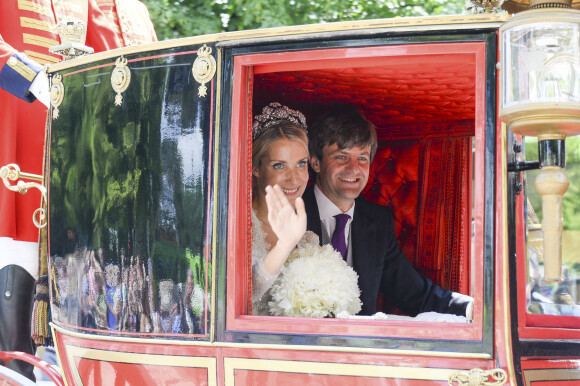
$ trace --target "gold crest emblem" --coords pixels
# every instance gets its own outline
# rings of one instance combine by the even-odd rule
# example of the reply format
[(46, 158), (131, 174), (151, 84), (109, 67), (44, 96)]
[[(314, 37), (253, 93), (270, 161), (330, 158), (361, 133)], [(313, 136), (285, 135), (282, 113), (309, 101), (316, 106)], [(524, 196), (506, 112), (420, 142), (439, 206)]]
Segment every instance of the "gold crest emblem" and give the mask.
[(192, 71), (194, 78), (200, 85), (198, 92), (199, 97), (205, 97), (207, 94), (207, 88), (205, 84), (211, 80), (215, 74), (216, 70), (216, 63), (215, 59), (211, 56), (212, 50), (211, 48), (204, 44), (198, 51), (198, 56), (194, 62), (192, 69)]
[(123, 98), (121, 94), (126, 91), (129, 86), (131, 79), (131, 74), (130, 70), (127, 66), (128, 60), (122, 56), (115, 61), (116, 65), (111, 74), (111, 83), (113, 90), (117, 93), (115, 97), (115, 105), (119, 106), (123, 103)]
[(58, 108), (62, 102), (64, 98), (65, 89), (62, 80), (62, 75), (56, 73), (52, 78), (51, 86), (50, 91), (50, 98), (51, 106), (53, 107), (53, 111), (52, 115), (53, 119), (57, 119), (59, 116), (59, 112)]

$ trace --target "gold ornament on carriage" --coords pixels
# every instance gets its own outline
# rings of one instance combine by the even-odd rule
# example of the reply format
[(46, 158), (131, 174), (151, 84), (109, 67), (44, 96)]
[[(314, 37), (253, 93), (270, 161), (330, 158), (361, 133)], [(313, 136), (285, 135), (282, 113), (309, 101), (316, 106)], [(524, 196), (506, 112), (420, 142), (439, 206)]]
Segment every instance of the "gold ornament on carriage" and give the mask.
[(212, 49), (204, 44), (198, 51), (198, 56), (193, 64), (192, 71), (194, 78), (197, 82), (201, 84), (198, 90), (198, 96), (203, 97), (207, 96), (207, 87), (205, 84), (209, 82), (215, 74), (216, 70), (216, 62), (212, 55), (211, 57)]
[(58, 23), (56, 27), (61, 41), (61, 45), (54, 46), (49, 48), (49, 52), (63, 56), (63, 60), (70, 60), (82, 56), (88, 55), (93, 53), (94, 49), (85, 45), (84, 43), (86, 38), (87, 24), (83, 21), (76, 19), (71, 20), (64, 20)]
[(111, 74), (111, 83), (113, 90), (117, 93), (115, 97), (115, 105), (118, 106), (122, 105), (123, 99), (122, 93), (128, 89), (131, 79), (131, 74), (130, 70), (127, 65), (128, 60), (122, 56), (117, 59), (115, 63), (115, 67)]
[[(37, 188), (41, 193), (42, 199), (40, 208), (36, 209), (33, 214), (33, 223), (38, 228), (43, 228), (47, 225), (46, 216), (47, 190), (41, 183), (35, 182), (26, 182), (21, 179), (25, 179), (42, 182), (44, 176), (22, 172), (17, 164), (8, 164), (0, 168), (0, 179), (2, 179), (6, 188), (12, 191), (22, 194), (26, 194), (30, 188)], [(17, 181), (17, 183), (13, 185), (10, 181)]]
[(503, 0), (468, 0), (466, 4), (466, 9), (471, 11), (476, 14), (491, 13), (497, 13), (501, 11), (500, 7)]
[(448, 380), (449, 385), (479, 386), (483, 386), (502, 385), (506, 383), (507, 379), (507, 374), (504, 370), (499, 368), (488, 370), (484, 370), (477, 368), (475, 368), (468, 371), (457, 371), (450, 374)]
[(53, 106), (53, 111), (52, 115), (53, 119), (57, 119), (59, 116), (59, 110), (58, 108), (62, 102), (64, 98), (65, 90), (64, 86), (62, 82), (62, 75), (56, 73), (52, 78), (52, 84), (50, 90), (50, 101), (52, 108)]

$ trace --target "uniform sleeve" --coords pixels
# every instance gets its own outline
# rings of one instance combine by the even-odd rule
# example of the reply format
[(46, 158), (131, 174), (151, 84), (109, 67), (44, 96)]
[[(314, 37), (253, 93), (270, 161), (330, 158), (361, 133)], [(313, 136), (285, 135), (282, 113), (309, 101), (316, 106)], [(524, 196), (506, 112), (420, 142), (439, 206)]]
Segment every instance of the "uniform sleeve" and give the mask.
[(18, 52), (2, 39), (0, 34), (0, 87), (15, 96), (28, 102), (33, 102), (36, 98), (29, 90), (30, 86), (37, 75), (43, 68), (41, 65), (28, 58), (23, 54)]
[(100, 9), (95, 1), (96, 0), (89, 0), (88, 9), (88, 23), (87, 30), (86, 45), (93, 48), (96, 52), (100, 52), (122, 47), (123, 45), (113, 28), (113, 21), (109, 20), (106, 16)]

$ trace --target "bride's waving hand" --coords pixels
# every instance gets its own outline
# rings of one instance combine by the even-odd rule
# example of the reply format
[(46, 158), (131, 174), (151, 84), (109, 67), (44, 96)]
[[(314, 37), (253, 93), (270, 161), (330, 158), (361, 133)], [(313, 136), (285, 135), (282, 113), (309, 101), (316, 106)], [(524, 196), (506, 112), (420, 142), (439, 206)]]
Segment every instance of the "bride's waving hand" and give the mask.
[(266, 201), (268, 209), (268, 220), (271, 228), (279, 240), (264, 260), (264, 267), (268, 273), (273, 274), (278, 273), (290, 253), (305, 233), (307, 220), (303, 201), (301, 197), (296, 198), (295, 203), (295, 208), (292, 206), (279, 185), (266, 187)]

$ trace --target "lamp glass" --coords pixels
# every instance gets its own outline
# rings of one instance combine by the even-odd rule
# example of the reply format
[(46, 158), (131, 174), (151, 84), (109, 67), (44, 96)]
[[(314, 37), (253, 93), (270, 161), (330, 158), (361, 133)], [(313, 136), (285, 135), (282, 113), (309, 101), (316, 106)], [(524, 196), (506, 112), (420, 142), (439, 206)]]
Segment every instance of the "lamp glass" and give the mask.
[(580, 103), (580, 22), (558, 22), (538, 21), (514, 26), (506, 29), (502, 33), (503, 54), (502, 63), (503, 89), (502, 108), (516, 107), (528, 104), (541, 103)]

